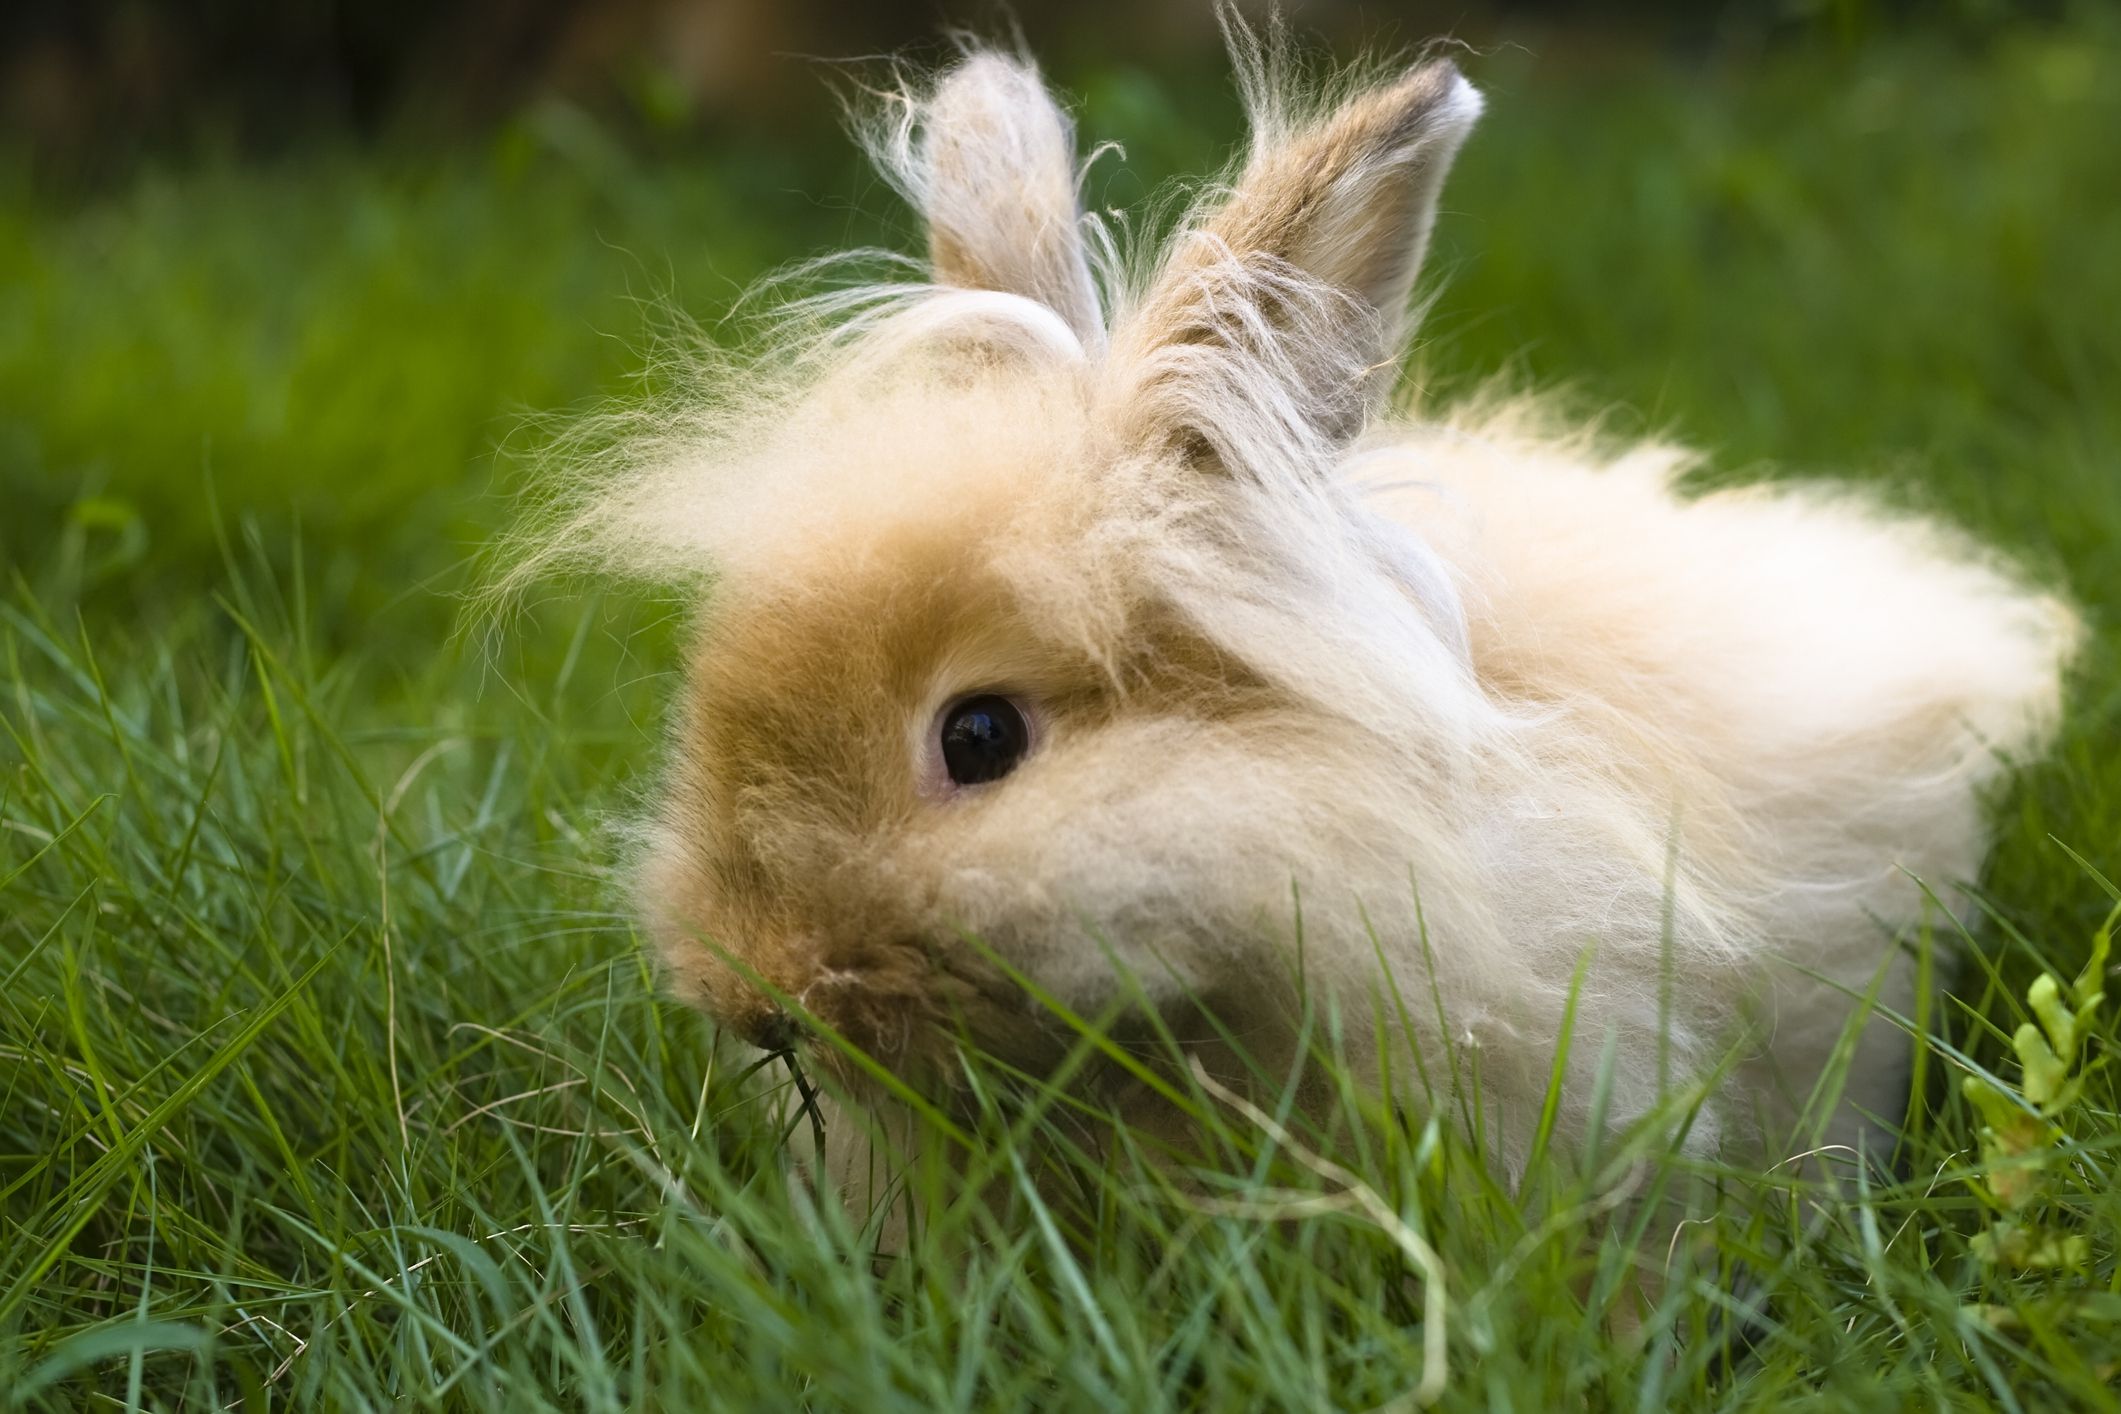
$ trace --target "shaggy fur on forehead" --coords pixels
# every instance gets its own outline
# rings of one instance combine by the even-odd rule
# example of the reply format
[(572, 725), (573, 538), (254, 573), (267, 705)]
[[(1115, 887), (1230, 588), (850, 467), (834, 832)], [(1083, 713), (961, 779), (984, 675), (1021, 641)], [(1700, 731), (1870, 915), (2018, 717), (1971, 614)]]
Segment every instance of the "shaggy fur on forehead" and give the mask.
[[(1432, 223), (1435, 189), (1482, 104), (1449, 64), (1430, 64), (1366, 91), (1358, 73), (1308, 78), (1292, 70), (1281, 46), (1230, 30), (1254, 137), (1229, 186), (1210, 186), (1164, 241), (1123, 249), (1100, 218), (1080, 210), (1072, 128), (1025, 61), (977, 48), (939, 80), (890, 89), (857, 129), (881, 169), (929, 222), (932, 250), (924, 267), (885, 252), (853, 252), (796, 267), (788, 281), (881, 261), (926, 278), (855, 284), (783, 303), (747, 349), (696, 348), (679, 353), (684, 391), (656, 408), (582, 421), (548, 456), (543, 510), (525, 517), (496, 590), (503, 598), (555, 572), (584, 571), (667, 587), (732, 573), (766, 522), (789, 525), (813, 509), (831, 519), (877, 478), (864, 453), (882, 440), (879, 427), (947, 408), (969, 382), (992, 396), (1011, 383), (1025, 416), (1071, 418), (1109, 453), (1172, 441), (1209, 449), (1266, 498), (1309, 493), (1329, 482), (1351, 431), (1376, 409), (1410, 328), (1404, 305)], [(1317, 274), (1319, 260), (1352, 264), (1352, 285)], [(1304, 192), (1346, 191), (1353, 199), (1314, 203)], [(881, 494), (897, 498), (921, 488), (897, 478)], [(829, 443), (851, 433), (859, 453)], [(1189, 489), (1167, 479), (1163, 500)]]
[[(1209, 191), (1160, 246), (1124, 256), (1095, 218), (1078, 211), (1071, 129), (1025, 63), (976, 50), (939, 83), (897, 90), (861, 131), (882, 169), (931, 222), (932, 280), (852, 286), (788, 303), (753, 351), (704, 351), (683, 398), (647, 412), (585, 422), (553, 452), (545, 511), (525, 518), (501, 592), (575, 569), (668, 587), (783, 575), (830, 557), (861, 554), (891, 522), (963, 518), (967, 486), (1006, 487), (1013, 506), (990, 505), (975, 533), (994, 544), (996, 566), (1090, 637), (1123, 621), (1097, 598), (1161, 592), (1191, 607), (1202, 627), (1314, 695), (1357, 711), (1381, 690), (1404, 712), (1413, 698), (1366, 675), (1291, 673), (1277, 615), (1297, 614), (1331, 661), (1352, 665), (1367, 656), (1334, 635), (1389, 636), (1393, 660), (1430, 679), (1464, 676), (1463, 627), (1452, 576), (1414, 535), (1369, 513), (1336, 477), (1406, 335), (1403, 307), (1427, 232), (1434, 181), (1385, 203), (1365, 199), (1311, 244), (1380, 245), (1391, 253), (1361, 271), (1377, 301), (1303, 268), (1299, 249), (1261, 246), (1297, 213)], [(1238, 178), (1285, 189), (1301, 178), (1358, 191), (1418, 162), (1440, 176), (1481, 104), (1449, 65), (1430, 65), (1357, 100), (1362, 110), (1328, 123), (1302, 156), (1289, 143), (1325, 98), (1290, 86), (1281, 59), (1240, 32), (1233, 33), (1255, 136)], [(1224, 475), (1206, 483), (1172, 464), (1206, 454)]]
[[(918, 278), (798, 299), (747, 352), (709, 353), (683, 398), (652, 413), (586, 427), (557, 454), (567, 473), (524, 531), (504, 591), (558, 570), (612, 574), (701, 594), (707, 619), (644, 856), (642, 898), (681, 992), (739, 1026), (764, 1014), (760, 980), (885, 1051), (971, 1003), (1008, 1010), (951, 939), (970, 929), (1070, 1004), (1093, 1013), (1112, 988), (1110, 961), (1085, 935), (1268, 1028), (1291, 1009), (1278, 916), (1299, 884), (1311, 980), (1366, 1011), (1384, 971), (1440, 1000), (1395, 1047), (1476, 1052), (1504, 1158), (1520, 1159), (1567, 1015), (1585, 1068), (1612, 1038), (1611, 1121), (1649, 1111), (1672, 1077), (1704, 1079), (1749, 1018), (1757, 1033), (1731, 1102), (1792, 1110), (1838, 1040), (1849, 990), (1906, 999), (1889, 938), (1924, 912), (1916, 874), (1941, 888), (1977, 872), (1988, 842), (1976, 798), (2006, 755), (2039, 749), (2076, 631), (2068, 610), (1951, 533), (1834, 490), (1677, 493), (1685, 454), (1556, 430), (1528, 406), (1486, 405), (1416, 422), (1387, 407), (1440, 184), (1482, 103), (1448, 63), (1307, 89), (1270, 47), (1236, 42), (1254, 136), (1243, 158), (1154, 246), (1127, 247), (1080, 209), (1073, 128), (1025, 61), (985, 50), (890, 95), (864, 133), (885, 171), (927, 219), (931, 246)], [(913, 759), (941, 696), (1043, 674), (1059, 724), (1051, 748), (986, 793), (939, 810), (920, 802)], [(1861, 1041), (1849, 1109), (1890, 1114), (1904, 1070), (1887, 1027)], [(953, 590), (993, 605), (980, 634), (937, 606)], [(833, 736), (780, 714), (788, 702), (832, 702)], [(1580, 1135), (1594, 1086), (1571, 1083), (1558, 1120)], [(1689, 1133), (1698, 1150), (1717, 1144), (1727, 1109), (1711, 1104)]]

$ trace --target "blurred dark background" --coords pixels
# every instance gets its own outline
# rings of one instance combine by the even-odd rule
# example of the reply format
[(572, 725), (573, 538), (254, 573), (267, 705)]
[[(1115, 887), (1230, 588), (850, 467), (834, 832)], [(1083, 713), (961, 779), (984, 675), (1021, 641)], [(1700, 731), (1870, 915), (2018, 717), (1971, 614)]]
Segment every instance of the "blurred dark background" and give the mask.
[[(15, 0), (0, 11), (0, 116), (46, 180), (102, 176), (143, 154), (272, 153), (324, 134), (431, 138), (477, 131), (540, 97), (561, 96), (598, 114), (669, 128), (803, 122), (819, 108), (815, 84), (791, 81), (806, 63), (930, 47), (953, 25), (992, 35), (1018, 29), (1050, 65), (1189, 64), (1220, 49), (1211, 0), (974, 0), (508, 0), (192, 0)], [(2090, 7), (2065, 0), (1656, 0), (1593, 4), (1586, 0), (1292, 0), (1280, 7), (1295, 28), (1338, 49), (1452, 36), (1479, 48), (1563, 36), (1578, 50), (1657, 48), (1706, 61), (1732, 62), (1788, 45), (1858, 46), (1886, 32), (1912, 28), (1978, 45), (2000, 31)]]

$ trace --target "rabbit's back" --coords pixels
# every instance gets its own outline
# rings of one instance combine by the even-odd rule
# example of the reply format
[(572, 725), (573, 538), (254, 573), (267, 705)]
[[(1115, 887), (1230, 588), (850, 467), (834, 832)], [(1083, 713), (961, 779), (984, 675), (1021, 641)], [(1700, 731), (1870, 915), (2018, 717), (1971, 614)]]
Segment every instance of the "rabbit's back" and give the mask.
[[(1796, 1111), (1845, 1026), (1848, 990), (1904, 1012), (1910, 980), (1892, 936), (1924, 918), (1926, 891), (1947, 902), (1978, 873), (1989, 842), (1980, 796), (2011, 762), (2036, 751), (2059, 713), (2062, 670), (2078, 632), (2072, 613), (1940, 523), (1889, 509), (1848, 488), (1786, 483), (1689, 496), (1673, 488), (1688, 458), (1657, 445), (1601, 456), (1588, 442), (1528, 432), (1524, 416), (1505, 412), (1409, 430), (1388, 453), (1362, 459), (1373, 504), (1422, 533), (1454, 569), (1464, 608), (1469, 651), (1483, 689), (1498, 701), (1563, 715), (1599, 736), (1617, 763), (1669, 788), (1678, 848), (1737, 908), (1758, 964), (1750, 986), (1765, 986), (1770, 1052), (1751, 1077), (1776, 1114)], [(1848, 1101), (1828, 1137), (1852, 1140), (1859, 1110), (1891, 1118), (1903, 1100), (1906, 1040), (1886, 1023), (1874, 1021), (1850, 1070)]]

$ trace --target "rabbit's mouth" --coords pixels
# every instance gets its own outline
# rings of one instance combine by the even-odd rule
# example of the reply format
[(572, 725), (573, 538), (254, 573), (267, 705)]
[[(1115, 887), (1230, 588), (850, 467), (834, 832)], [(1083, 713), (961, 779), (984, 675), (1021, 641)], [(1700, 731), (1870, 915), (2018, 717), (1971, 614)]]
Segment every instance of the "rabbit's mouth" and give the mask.
[[(859, 1090), (873, 1085), (873, 1065), (934, 1100), (946, 1102), (963, 1088), (967, 1051), (999, 1062), (1005, 1070), (1038, 1077), (1084, 1064), (1078, 1051), (1115, 1048), (1156, 1071), (1181, 1070), (1186, 1056), (1233, 1041), (1241, 1051), (1257, 1034), (1234, 999), (1188, 992), (1167, 1002), (1144, 995), (1122, 1004), (1117, 980), (1108, 1006), (1090, 1005), (1081, 1019), (1069, 1020), (988, 962), (961, 949), (932, 947), (910, 941), (893, 947), (891, 962), (867, 966), (821, 967), (801, 990), (789, 994), (796, 1010), (775, 1009), (752, 1020), (746, 1037), (763, 1050), (798, 1052), (806, 1065)], [(1097, 1086), (1099, 1076), (1123, 1081), (1125, 1068), (1093, 1055), (1081, 1073), (1082, 1083)], [(1084, 1025), (1095, 1025), (1099, 1040), (1085, 1039)], [(896, 966), (918, 954), (921, 967)]]
[(867, 1069), (848, 1051), (856, 1051), (909, 1083), (938, 1082), (957, 1070), (952, 1057), (966, 1044), (1015, 1065), (1034, 1068), (1052, 1063), (1060, 1049), (1048, 1017), (1017, 987), (985, 962), (913, 940), (864, 947), (857, 956), (819, 961), (797, 985), (780, 988), (786, 1002), (758, 998), (739, 1015), (723, 1015), (723, 1023), (752, 1045), (769, 1052), (798, 1052), (827, 1071), (855, 1074)]

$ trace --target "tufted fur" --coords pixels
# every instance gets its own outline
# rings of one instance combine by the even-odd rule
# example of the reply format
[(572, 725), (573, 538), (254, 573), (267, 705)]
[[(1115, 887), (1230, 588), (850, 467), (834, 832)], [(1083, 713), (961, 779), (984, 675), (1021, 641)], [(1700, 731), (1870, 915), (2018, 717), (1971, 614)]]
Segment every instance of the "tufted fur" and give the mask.
[[(1270, 1059), (1296, 1014), (1291, 884), (1303, 898), (1303, 985), (1367, 1015), (1385, 964), (1412, 994), (1440, 996), (1392, 1046), (1476, 1058), (1498, 1158), (1522, 1162), (1580, 956), (1591, 949), (1573, 1051), (1586, 1062), (1617, 1037), (1609, 1122), (1625, 1123), (1749, 1036), (1749, 1058), (1689, 1136), (1700, 1151), (1787, 1121), (1825, 1063), (1856, 990), (1904, 1005), (1909, 983), (1893, 940), (1924, 914), (1919, 878), (1942, 890), (1977, 873), (1988, 843), (1977, 801), (2006, 759), (2040, 749), (2076, 630), (2069, 611), (1948, 530), (1831, 487), (1778, 485), (1692, 497), (1673, 488), (1687, 457), (1661, 445), (1611, 449), (1511, 405), (1412, 419), (1386, 405), (1441, 181), (1482, 103), (1450, 63), (1434, 61), (1307, 108), (1259, 50), (1238, 46), (1256, 133), (1245, 161), (1160, 247), (1126, 261), (1078, 206), (1070, 125), (1022, 60), (976, 51), (871, 128), (872, 148), (931, 223), (932, 279), (797, 305), (776, 353), (715, 368), (697, 399), (606, 445), (532, 533), (522, 576), (571, 564), (699, 587), (703, 606), (660, 803), (646, 837), (639, 895), (678, 993), (749, 1037), (778, 1044), (785, 1000), (940, 1094), (956, 1032), (1034, 1065), (1056, 1044), (1038, 1012), (962, 939), (970, 932), (1072, 1008), (1099, 1013), (1127, 970), (1173, 1015), (1207, 1003)], [(991, 786), (938, 795), (924, 760), (941, 706), (983, 688), (1014, 692), (1040, 713), (1040, 742), (1018, 771)], [(1835, 1137), (1901, 1110), (1906, 1040), (1873, 1023), (1857, 1053)], [(1564, 1094), (1562, 1135), (1580, 1138), (1591, 1117), (1582, 1076)]]

